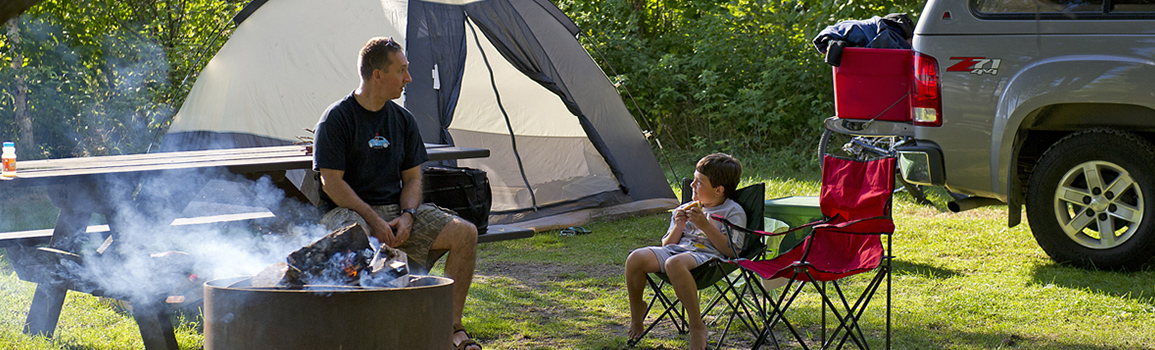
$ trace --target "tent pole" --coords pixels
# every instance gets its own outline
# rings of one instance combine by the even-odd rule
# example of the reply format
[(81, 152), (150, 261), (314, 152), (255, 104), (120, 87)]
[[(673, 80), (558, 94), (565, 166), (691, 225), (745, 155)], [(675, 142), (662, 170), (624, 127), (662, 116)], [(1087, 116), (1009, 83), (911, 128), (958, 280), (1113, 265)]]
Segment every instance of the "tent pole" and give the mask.
[[(647, 128), (653, 135), (655, 141), (661, 154), (663, 159), (673, 175), (674, 181), (680, 185), (680, 178), (675, 168), (671, 163), (653, 127), (636, 101), (627, 87), (621, 87), (634, 105), (641, 118), (645, 123)], [(604, 55), (598, 48), (598, 42), (583, 31), (578, 34), (594, 42), (590, 45), (614, 75), (617, 76), (616, 70)], [(611, 82), (617, 89), (621, 84)], [(645, 139), (649, 139), (648, 134)], [(684, 191), (685, 189), (679, 189)]]
[(528, 180), (524, 168), (523, 163), (516, 144), (516, 137), (513, 130), (509, 116), (502, 103), (493, 72), (486, 55), (480, 43), (480, 40), (472, 22), (467, 20), (466, 23), (468, 24), (484, 63), (489, 73), (491, 84), (497, 104), (504, 118), (510, 137), (511, 144), (520, 174), (530, 195), (532, 204), (534, 211), (537, 211), (538, 207), (533, 189)]
[[(196, 61), (190, 70), (176, 88), (176, 93), (180, 93), (187, 81), (194, 72), (200, 73), (196, 67), (200, 67), (200, 63), (207, 50), (213, 46), (215, 42), (224, 31), (229, 23), (238, 23), (244, 19), (239, 19), (241, 13), (249, 12), (244, 16), (245, 18), (268, 0), (255, 0), (245, 7), (233, 18), (218, 25), (216, 32), (208, 44), (203, 46), (197, 50)], [(163, 131), (167, 130), (168, 126), (163, 126), (175, 117), (175, 112), (167, 117), (160, 127), (158, 127), (145, 153), (151, 153), (151, 149), (156, 143), (159, 136)], [(248, 8), (254, 3), (260, 1), (252, 9)], [(179, 111), (180, 105), (174, 110)], [(181, 104), (185, 101), (182, 99)]]

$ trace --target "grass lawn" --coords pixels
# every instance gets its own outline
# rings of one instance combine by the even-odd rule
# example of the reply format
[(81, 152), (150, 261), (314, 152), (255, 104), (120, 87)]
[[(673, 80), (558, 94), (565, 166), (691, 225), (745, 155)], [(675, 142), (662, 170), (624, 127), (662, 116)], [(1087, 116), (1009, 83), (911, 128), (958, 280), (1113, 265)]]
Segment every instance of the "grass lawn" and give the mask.
[[(1026, 224), (1007, 229), (1005, 207), (982, 208), (959, 214), (944, 213), (941, 208), (915, 204), (907, 195), (896, 195), (895, 269), (893, 283), (893, 341), (896, 349), (1155, 349), (1155, 271), (1125, 272), (1092, 271), (1056, 265), (1037, 246)], [(629, 317), (622, 274), (624, 259), (632, 248), (657, 244), (667, 224), (667, 213), (585, 225), (593, 234), (564, 237), (555, 232), (543, 232), (530, 239), (483, 244), (479, 249), (478, 274), (467, 306), (465, 324), (487, 349), (625, 349), (625, 326)], [(32, 338), (20, 333), (35, 286), (17, 279), (6, 257), (0, 259), (0, 349), (142, 349), (135, 322), (88, 295), (70, 292), (54, 339)], [(746, 182), (768, 182), (767, 198), (818, 194), (817, 170), (782, 174), (779, 164), (769, 158), (746, 160)], [(638, 345), (639, 349), (685, 348), (686, 340), (667, 323), (660, 325)], [(817, 300), (806, 295), (795, 308), (795, 323), (817, 338)], [(865, 317), (866, 331), (873, 347), (882, 346), (883, 295), (878, 296)], [(178, 341), (185, 349), (201, 349), (203, 339), (196, 318), (179, 321)], [(724, 343), (723, 349), (748, 349), (751, 339), (740, 334)], [(676, 157), (680, 177), (690, 176), (691, 157)], [(933, 192), (939, 203), (946, 203), (941, 193)], [(855, 279), (850, 288), (863, 284), (861, 279)], [(797, 348), (795, 344), (784, 343), (785, 348)]]

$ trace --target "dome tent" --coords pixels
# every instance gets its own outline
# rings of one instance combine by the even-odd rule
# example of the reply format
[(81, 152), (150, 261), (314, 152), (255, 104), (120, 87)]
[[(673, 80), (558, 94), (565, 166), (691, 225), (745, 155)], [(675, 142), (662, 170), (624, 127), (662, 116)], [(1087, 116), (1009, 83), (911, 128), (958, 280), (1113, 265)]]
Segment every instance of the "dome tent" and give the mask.
[(576, 39), (578, 28), (548, 0), (360, 0), (338, 1), (292, 0), (255, 1), (249, 4), (236, 19), (235, 33), (203, 70), (164, 138), (163, 150), (182, 150), (282, 145), (291, 143), (313, 126), (328, 105), (350, 93), (357, 86), (356, 54), (365, 41), (374, 36), (391, 36), (405, 47), (413, 80), (399, 102), (415, 114), (424, 141), (490, 149), (490, 158), (459, 160), (457, 165), (486, 170), (494, 193), (491, 223), (522, 222), (586, 209), (615, 208), (614, 214), (668, 209), (677, 203), (647, 141), (611, 83)]

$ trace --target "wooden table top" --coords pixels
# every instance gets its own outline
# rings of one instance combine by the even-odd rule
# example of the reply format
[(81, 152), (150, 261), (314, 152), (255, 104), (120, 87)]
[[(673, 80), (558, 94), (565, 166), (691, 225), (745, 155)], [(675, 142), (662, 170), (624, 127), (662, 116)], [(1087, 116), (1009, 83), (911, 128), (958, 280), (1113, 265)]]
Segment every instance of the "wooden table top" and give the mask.
[[(165, 152), (157, 153), (23, 161), (17, 162), (17, 173), (13, 180), (0, 181), (0, 185), (42, 185), (49, 182), (63, 181), (97, 175), (139, 173), (184, 169), (211, 168), (225, 168), (235, 173), (255, 173), (296, 169), (308, 169), (312, 167), (312, 155), (307, 154), (303, 145), (277, 146), (197, 151)], [(460, 147), (438, 144), (425, 144), (431, 160), (445, 160), (488, 157), (490, 153), (487, 149)]]

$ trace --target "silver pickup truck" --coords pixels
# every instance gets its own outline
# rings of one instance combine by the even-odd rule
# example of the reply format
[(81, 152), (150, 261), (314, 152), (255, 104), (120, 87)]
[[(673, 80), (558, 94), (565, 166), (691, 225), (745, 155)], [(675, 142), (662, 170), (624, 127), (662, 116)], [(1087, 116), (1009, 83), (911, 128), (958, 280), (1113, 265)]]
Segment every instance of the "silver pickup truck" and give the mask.
[(1056, 261), (1106, 269), (1136, 269), (1155, 257), (1155, 114), (1155, 0), (930, 0), (921, 14), (913, 40), (916, 87), (912, 107), (914, 145), (900, 148), (901, 173), (907, 182), (947, 187), (950, 191), (970, 196), (951, 203), (952, 209), (961, 210), (989, 204), (1008, 203), (1010, 227), (1019, 224), (1023, 204), (1036, 242)]

